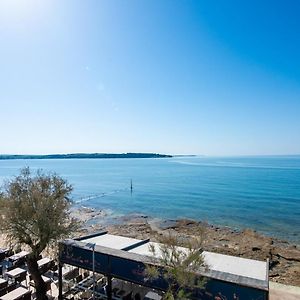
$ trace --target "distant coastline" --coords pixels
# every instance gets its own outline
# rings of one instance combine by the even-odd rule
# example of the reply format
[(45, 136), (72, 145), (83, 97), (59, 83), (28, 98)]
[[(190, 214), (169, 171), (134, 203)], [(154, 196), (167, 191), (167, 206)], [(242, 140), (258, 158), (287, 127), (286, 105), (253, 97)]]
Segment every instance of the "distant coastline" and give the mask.
[(172, 155), (153, 153), (71, 153), (69, 154), (58, 154), (36, 155), (28, 155), (8, 154), (4, 154), (0, 155), (0, 160), (23, 159), (102, 159), (125, 158), (170, 158), (173, 156)]

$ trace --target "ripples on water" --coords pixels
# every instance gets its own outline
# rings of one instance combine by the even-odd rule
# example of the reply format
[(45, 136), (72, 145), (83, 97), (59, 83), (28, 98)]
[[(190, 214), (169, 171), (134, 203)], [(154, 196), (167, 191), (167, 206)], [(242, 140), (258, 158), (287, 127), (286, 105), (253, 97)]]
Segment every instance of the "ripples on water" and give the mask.
[[(160, 218), (191, 218), (199, 220), (206, 220), (215, 224), (231, 226), (237, 228), (251, 227), (264, 233), (300, 243), (300, 156), (286, 156), (284, 157), (230, 157), (226, 158), (194, 157), (175, 157), (171, 159), (88, 159), (50, 160), (12, 160), (0, 161), (0, 181), (18, 173), (20, 168), (27, 166), (53, 171), (66, 178), (74, 187), (73, 197), (77, 205), (82, 205), (111, 210), (116, 214), (142, 213)], [(131, 178), (133, 182), (133, 193), (130, 192), (130, 182)]]

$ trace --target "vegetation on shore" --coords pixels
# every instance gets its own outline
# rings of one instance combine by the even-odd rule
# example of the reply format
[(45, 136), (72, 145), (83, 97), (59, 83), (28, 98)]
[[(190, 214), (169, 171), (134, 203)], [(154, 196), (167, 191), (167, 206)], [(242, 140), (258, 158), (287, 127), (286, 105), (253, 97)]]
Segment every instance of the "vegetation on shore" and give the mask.
[(17, 159), (97, 159), (102, 159), (125, 158), (168, 158), (172, 157), (171, 155), (154, 153), (72, 153), (70, 154), (59, 154), (37, 155), (17, 155), (11, 154), (3, 155), (5, 154), (0, 155), (0, 160)]
[[(149, 249), (154, 258), (154, 264), (147, 266), (147, 273), (150, 278), (155, 279), (161, 277), (168, 283), (168, 288), (163, 297), (164, 300), (184, 300), (191, 299), (192, 291), (205, 288), (206, 279), (197, 275), (200, 269), (205, 269), (206, 267), (202, 253), (203, 230), (199, 226), (199, 235), (196, 237), (190, 237), (184, 240), (180, 239), (179, 235), (169, 232), (165, 235), (158, 235), (157, 238), (159, 242), (159, 250), (152, 244), (150, 244)], [(155, 265), (157, 261), (159, 266), (163, 268), (163, 271)]]
[(6, 235), (7, 241), (16, 248), (30, 250), (26, 258), (28, 269), (35, 283), (36, 289), (36, 296), (38, 300), (43, 300), (48, 299), (46, 295), (46, 285), (42, 278), (37, 262), (41, 254), (48, 246), (52, 245), (62, 238), (66, 237), (72, 232), (78, 229), (78, 221), (71, 217), (69, 212), (70, 204), (68, 197), (73, 188), (64, 179), (54, 174), (45, 174), (40, 171), (33, 175), (28, 168), (24, 168), (19, 175), (6, 184), (0, 196), (0, 228)]

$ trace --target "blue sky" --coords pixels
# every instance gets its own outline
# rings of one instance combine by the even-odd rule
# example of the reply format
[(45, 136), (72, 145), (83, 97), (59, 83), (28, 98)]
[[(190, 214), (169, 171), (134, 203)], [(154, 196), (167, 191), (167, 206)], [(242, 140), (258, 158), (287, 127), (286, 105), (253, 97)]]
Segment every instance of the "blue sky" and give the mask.
[(0, 153), (57, 153), (80, 152), (155, 152), (179, 154), (231, 155), (300, 154), (300, 1), (211, 1), (167, 0), (131, 1), (117, 0), (99, 1), (1, 0), (0, 5), (0, 123)]

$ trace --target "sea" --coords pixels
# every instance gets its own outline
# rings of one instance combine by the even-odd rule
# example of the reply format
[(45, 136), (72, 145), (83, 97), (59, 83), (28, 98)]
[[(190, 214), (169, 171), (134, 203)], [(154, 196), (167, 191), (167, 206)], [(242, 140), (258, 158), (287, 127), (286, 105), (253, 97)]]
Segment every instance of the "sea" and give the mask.
[(105, 210), (110, 214), (112, 218), (134, 214), (140, 214), (163, 220), (170, 219), (186, 218), (203, 221), (220, 226), (227, 226), (239, 230), (250, 228), (267, 235), (295, 243), (300, 245), (300, 156), (211, 157), (201, 156), (180, 156), (171, 158), (123, 159), (76, 159), (0, 160), (0, 186), (18, 174), (21, 168), (28, 166), (33, 170), (42, 169), (46, 172), (54, 172), (68, 180), (73, 187), (72, 198), (74, 207), (81, 206)]

